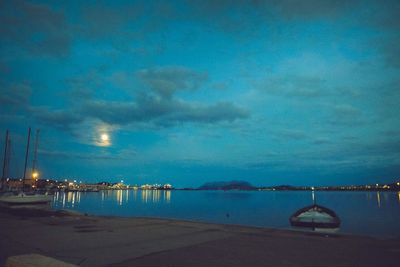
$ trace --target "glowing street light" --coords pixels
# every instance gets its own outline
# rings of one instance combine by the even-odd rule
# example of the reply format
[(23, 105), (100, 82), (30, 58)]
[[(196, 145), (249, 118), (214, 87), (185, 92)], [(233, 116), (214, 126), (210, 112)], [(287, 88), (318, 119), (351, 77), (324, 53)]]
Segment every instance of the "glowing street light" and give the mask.
[(35, 172), (32, 173), (32, 178), (34, 179), (38, 178), (39, 174), (39, 173), (35, 171)]

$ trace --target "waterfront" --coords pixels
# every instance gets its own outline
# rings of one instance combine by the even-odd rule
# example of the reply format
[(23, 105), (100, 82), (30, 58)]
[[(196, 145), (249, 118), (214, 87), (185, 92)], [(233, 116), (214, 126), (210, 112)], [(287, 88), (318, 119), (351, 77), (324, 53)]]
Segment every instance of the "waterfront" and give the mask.
[[(181, 220), (88, 216), (56, 212), (52, 215), (38, 217), (33, 210), (16, 209), (11, 215), (6, 209), (0, 209), (0, 266), (4, 266), (7, 258), (16, 255), (36, 253), (59, 260), (85, 267), (110, 266), (211, 266), (225, 267), (240, 266), (290, 266), (303, 267), (312, 265), (332, 267), (341, 266), (398, 266), (398, 252), (400, 248), (400, 239), (384, 239), (364, 236), (313, 234), (303, 232), (205, 223), (190, 222)], [(45, 263), (37, 266), (47, 266)]]
[[(288, 218), (295, 210), (312, 203), (311, 192), (307, 191), (194, 191), (172, 190), (106, 190), (95, 193), (70, 192), (66, 193), (57, 192), (52, 203), (53, 209), (69, 209), (94, 215), (133, 217), (151, 217), (168, 218), (227, 224), (234, 224), (250, 226), (281, 228), (290, 228)], [(352, 234), (385, 237), (400, 237), (400, 192), (329, 192), (317, 191), (316, 195), (318, 204), (328, 207), (336, 211), (342, 221), (340, 232)]]

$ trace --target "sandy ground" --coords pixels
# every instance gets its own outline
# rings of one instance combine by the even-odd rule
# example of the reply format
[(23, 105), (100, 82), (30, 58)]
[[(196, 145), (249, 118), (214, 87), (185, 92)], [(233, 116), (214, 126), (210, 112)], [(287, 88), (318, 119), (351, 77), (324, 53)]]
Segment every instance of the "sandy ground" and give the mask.
[(0, 208), (0, 266), (4, 266), (7, 257), (27, 253), (37, 253), (82, 266), (375, 266), (400, 266), (400, 239), (379, 239), (368, 237), (341, 235), (328, 235), (285, 230), (211, 224), (172, 220), (140, 218), (97, 217), (57, 212), (41, 212), (26, 210), (15, 212)]

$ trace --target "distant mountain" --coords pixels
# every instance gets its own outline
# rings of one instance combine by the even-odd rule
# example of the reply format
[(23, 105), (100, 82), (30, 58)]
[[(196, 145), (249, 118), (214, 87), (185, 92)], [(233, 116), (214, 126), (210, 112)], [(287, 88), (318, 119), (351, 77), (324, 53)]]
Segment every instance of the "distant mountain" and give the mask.
[(253, 190), (258, 189), (249, 183), (245, 181), (221, 181), (219, 182), (212, 182), (206, 183), (198, 188), (200, 190)]

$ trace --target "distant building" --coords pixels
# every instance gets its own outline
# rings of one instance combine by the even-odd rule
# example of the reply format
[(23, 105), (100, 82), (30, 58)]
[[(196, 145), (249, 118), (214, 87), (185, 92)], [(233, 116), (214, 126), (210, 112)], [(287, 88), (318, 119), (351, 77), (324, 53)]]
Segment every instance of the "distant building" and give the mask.
[(165, 189), (172, 189), (172, 185), (170, 184), (166, 184), (162, 187)]

